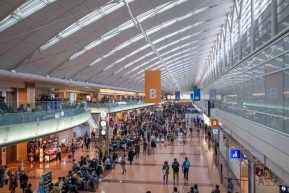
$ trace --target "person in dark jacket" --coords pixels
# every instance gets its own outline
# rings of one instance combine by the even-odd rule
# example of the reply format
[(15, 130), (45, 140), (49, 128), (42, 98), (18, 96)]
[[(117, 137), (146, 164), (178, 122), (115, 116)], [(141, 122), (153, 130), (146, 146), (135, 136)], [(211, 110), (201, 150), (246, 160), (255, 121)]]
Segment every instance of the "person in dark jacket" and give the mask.
[(33, 193), (32, 188), (31, 190), (32, 184), (30, 182), (25, 190), (25, 193)]
[(133, 159), (135, 155), (135, 153), (131, 148), (128, 153), (128, 160), (130, 163), (130, 165), (132, 165)]
[(25, 193), (25, 189), (27, 188), (28, 182), (28, 176), (27, 175), (23, 170), (20, 176), (20, 185), (23, 191), (23, 193)]

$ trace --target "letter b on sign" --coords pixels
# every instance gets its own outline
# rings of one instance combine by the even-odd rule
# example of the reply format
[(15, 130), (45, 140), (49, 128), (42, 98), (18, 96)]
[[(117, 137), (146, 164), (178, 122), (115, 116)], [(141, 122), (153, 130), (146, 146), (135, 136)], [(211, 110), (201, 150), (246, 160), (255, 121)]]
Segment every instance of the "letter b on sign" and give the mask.
[(157, 95), (157, 93), (156, 89), (150, 89), (150, 99), (156, 99)]

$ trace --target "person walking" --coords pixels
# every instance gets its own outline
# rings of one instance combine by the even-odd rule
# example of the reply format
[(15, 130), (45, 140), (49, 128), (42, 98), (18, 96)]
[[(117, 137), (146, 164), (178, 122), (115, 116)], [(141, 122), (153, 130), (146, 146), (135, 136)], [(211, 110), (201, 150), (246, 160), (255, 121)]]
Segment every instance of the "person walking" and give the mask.
[(23, 192), (24, 193), (25, 193), (25, 189), (27, 188), (28, 182), (28, 176), (23, 170), (20, 176), (20, 187), (22, 188)]
[(173, 177), (174, 182), (177, 177), (177, 182), (179, 179), (179, 169), (180, 165), (176, 158), (174, 158), (174, 162), (172, 163)]
[(32, 188), (32, 184), (30, 182), (27, 187), (28, 188), (26, 188), (24, 193), (33, 193)]
[(198, 186), (197, 184), (194, 184), (194, 192), (192, 193), (199, 193)]
[(143, 143), (143, 154), (146, 155), (147, 153), (147, 148), (148, 144), (146, 140), (144, 140)]
[(128, 160), (130, 163), (130, 165), (132, 165), (133, 159), (135, 155), (135, 153), (131, 148), (128, 153)]
[(184, 178), (187, 179), (188, 179), (188, 174), (190, 166), (190, 163), (187, 157), (186, 157), (182, 165), (182, 169), (184, 174)]
[(125, 165), (126, 165), (125, 157), (124, 157), (121, 162), (122, 172), (122, 174), (125, 174), (127, 170), (126, 169)]
[(139, 156), (140, 148), (140, 144), (138, 143), (136, 143), (135, 148), (135, 153), (137, 159)]
[(4, 178), (5, 169), (4, 166), (1, 166), (0, 169), (0, 188), (4, 187), (3, 186)]
[(168, 184), (168, 180), (169, 170), (169, 166), (167, 161), (165, 161), (163, 165), (162, 170), (163, 179), (164, 183)]
[(228, 181), (227, 189), (227, 193), (233, 193), (234, 191), (234, 186), (232, 182), (232, 179), (229, 178)]
[(179, 193), (178, 189), (176, 188), (178, 187), (174, 187), (173, 189), (173, 193)]
[(9, 184), (9, 189), (10, 193), (15, 193), (15, 190), (18, 184), (17, 185), (17, 181), (16, 177), (14, 173), (12, 173), (10, 177)]
[(219, 186), (220, 185), (216, 185), (214, 190), (211, 191), (211, 193), (220, 193)]

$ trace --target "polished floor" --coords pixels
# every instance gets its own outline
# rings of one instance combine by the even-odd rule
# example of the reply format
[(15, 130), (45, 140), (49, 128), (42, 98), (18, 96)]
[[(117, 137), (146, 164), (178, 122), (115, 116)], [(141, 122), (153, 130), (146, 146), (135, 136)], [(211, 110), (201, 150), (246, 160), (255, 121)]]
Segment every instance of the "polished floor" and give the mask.
[[(150, 155), (151, 156), (141, 154), (139, 158), (134, 159), (133, 165), (127, 164), (127, 173), (123, 175), (119, 165), (113, 170), (107, 173), (104, 176), (97, 191), (99, 193), (144, 193), (149, 190), (153, 193), (168, 193), (172, 192), (174, 186), (178, 187), (180, 193), (187, 193), (193, 184), (198, 184), (200, 193), (210, 193), (215, 184), (220, 184), (220, 179), (216, 163), (219, 159), (214, 155), (213, 148), (209, 148), (206, 140), (202, 137), (193, 136), (187, 138), (187, 144), (183, 144), (180, 137), (174, 146), (169, 145), (167, 142), (159, 144), (155, 153)], [(54, 180), (56, 180), (58, 176), (65, 176), (71, 168), (72, 164), (72, 160), (66, 157), (60, 162), (56, 162), (41, 164), (27, 165), (26, 168), (30, 178), (29, 182), (33, 184), (34, 189), (36, 189), (41, 175), (48, 171), (52, 171)], [(175, 157), (181, 164), (186, 156), (191, 161), (191, 167), (189, 173), (189, 179), (185, 180), (182, 173), (180, 172), (179, 182), (173, 183), (172, 171), (170, 171), (168, 186), (164, 184), (162, 178), (162, 166), (164, 161), (168, 161), (170, 165)], [(94, 148), (90, 151), (77, 151), (77, 157), (88, 154), (92, 157), (96, 156)], [(4, 189), (0, 189), (0, 193), (8, 192), (7, 185)], [(237, 183), (235, 192), (240, 192)], [(221, 186), (221, 192), (226, 192), (223, 186)], [(16, 193), (21, 193), (22, 191), (18, 188)]]

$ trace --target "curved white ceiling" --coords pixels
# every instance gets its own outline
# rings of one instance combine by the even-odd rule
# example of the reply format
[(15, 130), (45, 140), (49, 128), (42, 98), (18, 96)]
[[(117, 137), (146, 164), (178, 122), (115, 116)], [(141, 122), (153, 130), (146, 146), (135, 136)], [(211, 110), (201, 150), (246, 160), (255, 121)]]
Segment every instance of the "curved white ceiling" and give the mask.
[(103, 0), (94, 1), (90, 0), (29, 0), (24, 3), (18, 0), (1, 0), (0, 5), (0, 42), (0, 70), (14, 70), (25, 73), (60, 78), (137, 90), (143, 90), (143, 72), (148, 69), (153, 70), (160, 69), (162, 73), (162, 87), (163, 91), (171, 92), (175, 90), (191, 90), (195, 82), (196, 74), (204, 63), (221, 27), (225, 23), (226, 13), (230, 11), (234, 0)]

